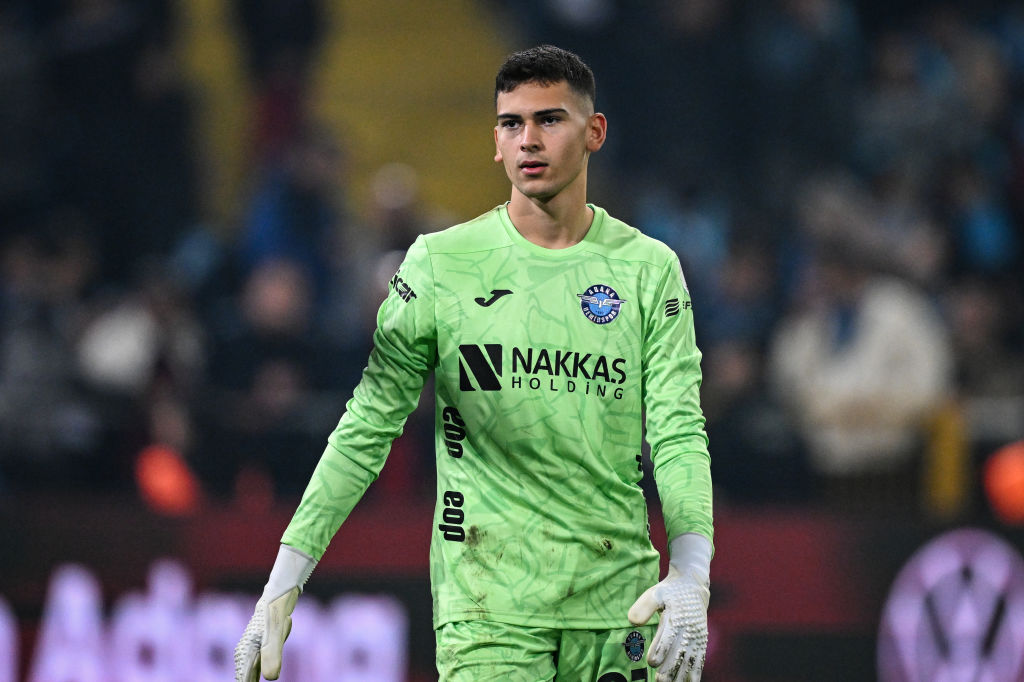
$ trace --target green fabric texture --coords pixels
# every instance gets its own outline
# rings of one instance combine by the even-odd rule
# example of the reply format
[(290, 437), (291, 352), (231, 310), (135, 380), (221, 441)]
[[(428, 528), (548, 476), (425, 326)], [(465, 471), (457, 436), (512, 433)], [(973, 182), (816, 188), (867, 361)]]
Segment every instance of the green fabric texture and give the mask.
[(655, 671), (646, 665), (646, 656), (656, 626), (629, 627), (611, 630), (563, 630), (517, 626), (485, 621), (464, 621), (445, 625), (437, 633), (437, 665), (440, 682), (478, 682), (482, 680), (504, 680), (510, 682), (631, 682), (639, 680), (653, 680)]
[(659, 556), (651, 544), (639, 463), (646, 415), (647, 435), (669, 538), (690, 531), (713, 537), (709, 457), (699, 399), (701, 357), (695, 343), (690, 298), (674, 252), (594, 206), (595, 218), (584, 240), (569, 248), (549, 251), (527, 241), (514, 228), (503, 205), (472, 221), (416, 240), (391, 283), (390, 293), (381, 308), (369, 363), (282, 540), (319, 559), (336, 530), (377, 475), (431, 371), (435, 373), (437, 494), (430, 553), (435, 628), (450, 622), (480, 619), (534, 627), (604, 629), (629, 626), (625, 614), (638, 595), (659, 580)]

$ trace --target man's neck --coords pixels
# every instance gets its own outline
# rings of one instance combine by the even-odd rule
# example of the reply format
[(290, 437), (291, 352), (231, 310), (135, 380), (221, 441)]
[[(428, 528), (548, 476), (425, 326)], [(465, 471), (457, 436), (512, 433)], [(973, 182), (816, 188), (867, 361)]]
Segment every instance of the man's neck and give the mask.
[(549, 249), (561, 249), (570, 247), (582, 241), (589, 230), (594, 218), (594, 211), (588, 206), (583, 198), (560, 195), (548, 201), (534, 200), (514, 190), (508, 206), (508, 216), (519, 233), (530, 242)]

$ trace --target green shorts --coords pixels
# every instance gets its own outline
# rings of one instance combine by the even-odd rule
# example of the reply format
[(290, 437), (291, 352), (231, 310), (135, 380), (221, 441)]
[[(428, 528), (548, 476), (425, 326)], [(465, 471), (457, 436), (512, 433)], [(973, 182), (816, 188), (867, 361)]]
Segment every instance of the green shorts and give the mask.
[(481, 680), (498, 679), (514, 682), (632, 682), (649, 679), (645, 657), (656, 627), (652, 625), (611, 630), (562, 630), (517, 626), (485, 621), (465, 621), (445, 624), (436, 633), (437, 646), (436, 659), (440, 682), (477, 682)]

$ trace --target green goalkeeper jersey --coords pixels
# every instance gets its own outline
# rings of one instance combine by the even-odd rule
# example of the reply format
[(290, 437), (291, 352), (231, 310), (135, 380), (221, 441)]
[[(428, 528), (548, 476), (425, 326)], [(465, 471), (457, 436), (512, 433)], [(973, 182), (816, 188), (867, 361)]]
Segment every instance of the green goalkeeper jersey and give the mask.
[(337, 529), (381, 469), (393, 439), (400, 434), (430, 372), (435, 372), (437, 493), (430, 558), (435, 628), (449, 621), (485, 619), (526, 626), (591, 629), (625, 627), (627, 610), (640, 593), (659, 580), (659, 556), (650, 541), (646, 505), (639, 483), (644, 420), (668, 536), (694, 531), (712, 538), (711, 486), (707, 440), (699, 402), (700, 354), (695, 344), (690, 301), (677, 257), (669, 248), (593, 206), (595, 217), (583, 241), (554, 251), (530, 243), (513, 226), (503, 205), (477, 219), (415, 240), (391, 285), (380, 311), (369, 363), (282, 539), (319, 559)]

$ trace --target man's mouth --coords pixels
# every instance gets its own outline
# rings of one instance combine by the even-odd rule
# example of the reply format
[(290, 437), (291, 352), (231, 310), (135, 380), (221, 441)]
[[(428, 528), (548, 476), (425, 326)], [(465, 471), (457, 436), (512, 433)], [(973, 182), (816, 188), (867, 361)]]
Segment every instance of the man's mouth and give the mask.
[(519, 164), (520, 169), (524, 174), (531, 175), (539, 174), (543, 169), (547, 167), (547, 164), (539, 161), (524, 161)]

